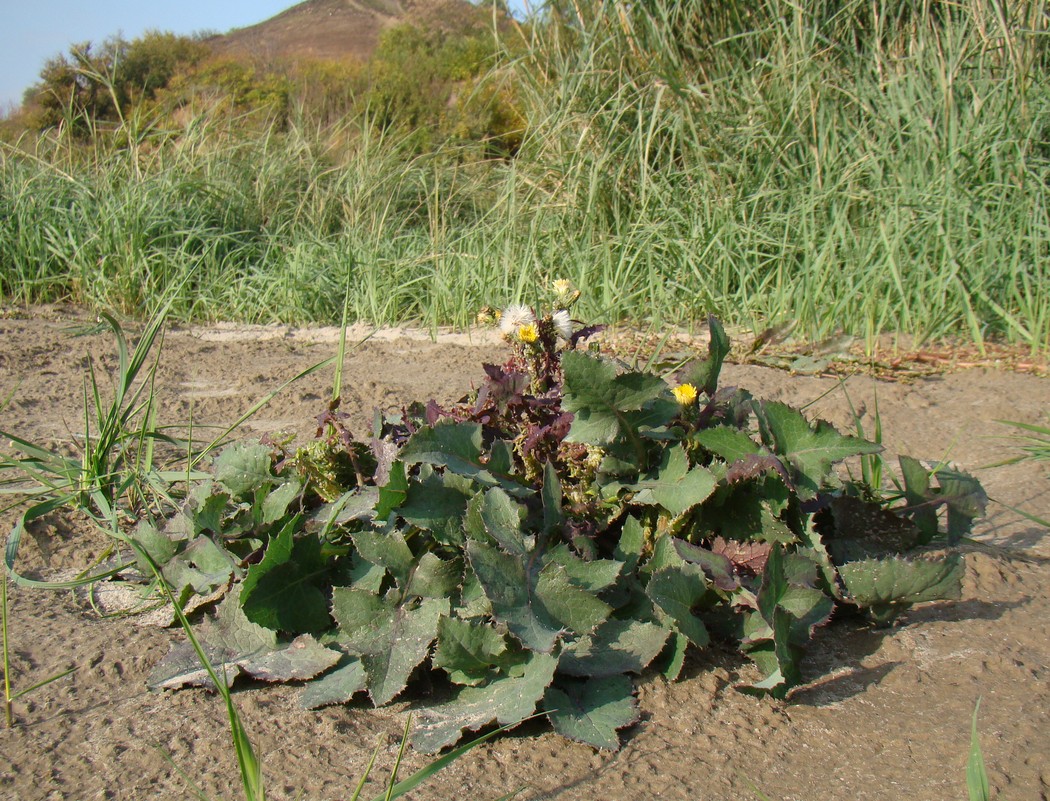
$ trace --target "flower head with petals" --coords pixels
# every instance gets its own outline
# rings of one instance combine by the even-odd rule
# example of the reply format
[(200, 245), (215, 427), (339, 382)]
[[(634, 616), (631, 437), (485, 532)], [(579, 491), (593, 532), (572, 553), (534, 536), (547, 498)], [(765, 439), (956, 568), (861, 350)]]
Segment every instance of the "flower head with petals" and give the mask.
[(539, 331), (537, 325), (534, 323), (530, 323), (525, 325), (520, 326), (517, 332), (517, 338), (522, 342), (528, 344), (534, 344), (539, 338)]
[(692, 404), (696, 401), (698, 395), (696, 387), (689, 383), (685, 383), (673, 388), (672, 393), (679, 404), (683, 406), (688, 406)]

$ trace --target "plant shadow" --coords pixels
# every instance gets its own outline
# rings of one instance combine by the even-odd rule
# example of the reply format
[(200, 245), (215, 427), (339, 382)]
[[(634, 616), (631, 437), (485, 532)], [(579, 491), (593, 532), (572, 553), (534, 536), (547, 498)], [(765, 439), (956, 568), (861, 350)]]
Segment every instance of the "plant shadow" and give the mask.
[(900, 631), (934, 621), (953, 622), (1000, 619), (1005, 612), (1030, 603), (1030, 597), (1010, 602), (991, 602), (976, 600), (934, 602), (911, 608), (892, 626), (874, 628), (867, 624), (860, 615), (841, 614), (819, 632), (812, 642), (803, 663), (804, 684), (791, 691), (789, 703), (812, 706), (826, 706), (838, 703), (863, 692), (870, 687), (878, 684), (895, 669), (907, 663), (891, 659), (875, 665), (863, 665), (864, 660), (878, 652), (885, 637)]

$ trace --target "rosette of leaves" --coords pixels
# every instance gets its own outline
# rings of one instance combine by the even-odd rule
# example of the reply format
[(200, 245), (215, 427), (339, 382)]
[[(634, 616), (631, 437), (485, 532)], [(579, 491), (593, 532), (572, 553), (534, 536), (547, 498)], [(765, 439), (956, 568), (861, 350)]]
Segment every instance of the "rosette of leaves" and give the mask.
[[(706, 648), (713, 637), (735, 640), (762, 673), (745, 691), (782, 697), (801, 681), (800, 661), (815, 628), (827, 622), (837, 606), (860, 610), (884, 624), (912, 603), (959, 596), (962, 571), (960, 555), (909, 557), (910, 552), (938, 538), (955, 541), (984, 508), (980, 485), (961, 472), (904, 461), (903, 508), (870, 502), (880, 488), (859, 488), (840, 479), (835, 467), (845, 459), (877, 453), (879, 446), (807, 418), (784, 404), (757, 400), (741, 389), (719, 386), (720, 368), (730, 343), (714, 319), (708, 358), (683, 375), (692, 389), (675, 393), (665, 379), (550, 339), (521, 345), (503, 367), (487, 366), (481, 389), (447, 410), (432, 403), (378, 424), (370, 443), (373, 471), (324, 508), (322, 528), (292, 517), (246, 574), (240, 598), (245, 619), (281, 637), (320, 633), (338, 662), (304, 688), (303, 703), (310, 707), (345, 702), (363, 692), (375, 705), (387, 704), (423, 675), (441, 700), (423, 703), (413, 743), (432, 753), (489, 724), (512, 725), (542, 712), (563, 735), (602, 748), (617, 749), (620, 731), (638, 720), (634, 681), (648, 671), (678, 677), (688, 648)], [(543, 364), (543, 382), (531, 380), (530, 365)], [(947, 510), (947, 533), (939, 534), (940, 511)], [(544, 347), (543, 359), (526, 350)]]

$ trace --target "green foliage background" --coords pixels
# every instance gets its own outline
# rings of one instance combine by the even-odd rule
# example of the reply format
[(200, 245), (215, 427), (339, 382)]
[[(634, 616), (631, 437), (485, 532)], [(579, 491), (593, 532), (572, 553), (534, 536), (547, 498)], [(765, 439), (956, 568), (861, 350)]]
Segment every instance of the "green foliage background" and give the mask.
[(754, 328), (794, 319), (813, 338), (841, 329), (872, 340), (880, 334), (1003, 339), (1045, 352), (1050, 342), (1050, 254), (1047, 8), (1044, 0), (938, 2), (737, 0), (730, 3), (549, 2), (527, 23), (511, 23), (483, 7), (454, 32), (392, 27), (366, 64), (253, 64), (208, 56), (201, 42), (160, 34), (78, 51), (49, 63), (23, 117), (39, 132), (20, 136), (9, 119), (0, 156), (0, 292), (18, 303), (62, 298), (142, 314), (168, 286), (192, 274), (173, 310), (181, 318), (333, 321), (349, 276), (351, 318), (379, 323), (467, 324), (481, 301), (529, 300), (545, 278), (565, 275), (587, 290), (583, 311), (591, 319), (692, 323), (711, 313)]

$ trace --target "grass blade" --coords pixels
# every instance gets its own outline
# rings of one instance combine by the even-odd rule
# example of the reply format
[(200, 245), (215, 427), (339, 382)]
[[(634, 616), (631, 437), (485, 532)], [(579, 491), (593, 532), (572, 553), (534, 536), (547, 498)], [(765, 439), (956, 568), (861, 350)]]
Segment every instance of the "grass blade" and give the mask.
[(966, 779), (969, 801), (990, 801), (990, 790), (983, 757), (979, 741), (977, 723), (980, 700), (979, 698), (972, 715), (971, 738), (970, 747), (966, 770)]

